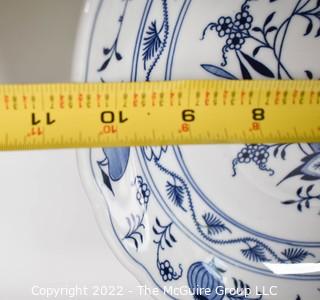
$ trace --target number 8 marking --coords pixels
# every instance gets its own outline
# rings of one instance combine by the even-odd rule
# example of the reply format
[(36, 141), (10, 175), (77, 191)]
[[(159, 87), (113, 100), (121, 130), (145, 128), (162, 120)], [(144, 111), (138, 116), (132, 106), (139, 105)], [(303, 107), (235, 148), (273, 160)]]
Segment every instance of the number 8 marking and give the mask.
[(265, 112), (263, 108), (256, 108), (252, 110), (252, 116), (253, 120), (257, 121), (261, 121), (265, 119)]

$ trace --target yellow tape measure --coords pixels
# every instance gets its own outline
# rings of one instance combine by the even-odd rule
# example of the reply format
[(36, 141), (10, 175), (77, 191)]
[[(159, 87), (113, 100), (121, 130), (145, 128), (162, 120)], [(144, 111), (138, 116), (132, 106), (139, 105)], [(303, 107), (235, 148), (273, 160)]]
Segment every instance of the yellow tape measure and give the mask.
[(146, 82), (130, 83), (88, 83), (9, 85), (0, 85), (0, 149), (5, 150), (80, 147), (119, 146), (177, 144), (230, 143), (303, 142), (320, 142), (320, 81), (283, 81), (279, 80), (271, 81), (256, 80), (252, 81), (238, 81), (190, 80), (183, 81)]

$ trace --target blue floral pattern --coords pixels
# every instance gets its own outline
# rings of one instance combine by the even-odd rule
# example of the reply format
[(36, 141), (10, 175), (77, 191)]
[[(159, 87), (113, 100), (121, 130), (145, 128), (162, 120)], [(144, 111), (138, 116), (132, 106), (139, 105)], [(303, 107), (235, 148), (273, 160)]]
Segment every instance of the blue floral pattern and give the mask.
[(177, 280), (181, 277), (183, 273), (183, 269), (181, 264), (179, 264), (179, 272), (176, 272), (168, 259), (162, 260), (160, 256), (162, 251), (163, 253), (167, 247), (172, 248), (174, 243), (177, 243), (177, 240), (171, 232), (171, 228), (173, 224), (172, 222), (167, 225), (161, 225), (159, 220), (160, 219), (156, 218), (156, 223), (153, 227), (154, 233), (158, 236), (158, 240), (153, 240), (157, 247), (157, 266), (160, 273), (164, 282), (168, 281)]
[[(158, 29), (156, 20), (152, 21), (149, 26), (145, 34), (143, 45), (143, 52), (142, 57), (143, 55), (144, 68), (147, 72), (145, 78), (146, 81), (150, 81), (151, 74), (156, 65), (160, 58), (166, 46), (169, 32), (168, 13), (168, 5), (167, 0), (161, 0), (162, 4), (163, 20), (161, 25), (159, 29)], [(163, 32), (163, 38), (160, 37)], [(150, 62), (149, 66), (147, 67), (148, 62)]]
[[(215, 30), (220, 38), (225, 38), (225, 44), (222, 49), (222, 54), (223, 60), (220, 66), (226, 67), (228, 63), (228, 52), (233, 51), (237, 57), (240, 69), (243, 79), (252, 79), (252, 71), (254, 71), (267, 78), (285, 78), (294, 79), (282, 60), (283, 48), (289, 26), (295, 18), (304, 18), (308, 24), (305, 30), (304, 36), (312, 34), (314, 27), (319, 26), (315, 36), (317, 39), (320, 35), (320, 3), (315, 1), (314, 7), (310, 7), (310, 1), (306, 0), (299, 0), (290, 15), (278, 26), (272, 24), (276, 14), (275, 10), (266, 17), (262, 27), (256, 26), (253, 27), (253, 17), (250, 12), (250, 4), (254, 0), (245, 0), (242, 5), (240, 11), (236, 13), (234, 17), (228, 16), (222, 16), (216, 22), (212, 22), (207, 25), (203, 31), (202, 36), (202, 41), (206, 37), (208, 30)], [(262, 50), (267, 51), (272, 51), (274, 59), (277, 64), (277, 70), (272, 70), (256, 57)], [(219, 66), (208, 64), (203, 64), (202, 67), (208, 72), (216, 76), (231, 80), (230, 75), (235, 78), (236, 77), (224, 69), (221, 69), (225, 72), (220, 72), (221, 68)], [(241, 50), (247, 40), (257, 43), (252, 53), (247, 53)], [(310, 79), (314, 77), (311, 71), (305, 70), (306, 77)], [(246, 63), (250, 66), (252, 70), (247, 68)]]
[[(208, 30), (215, 30), (220, 38), (225, 38), (225, 44), (222, 50), (223, 61), (220, 66), (226, 67), (228, 63), (228, 52), (233, 51), (237, 57), (242, 78), (247, 79), (252, 79), (252, 71), (254, 71), (267, 78), (286, 78), (293, 79), (293, 75), (289, 71), (282, 60), (282, 56), (284, 44), (290, 23), (296, 18), (302, 18), (307, 21), (307, 26), (305, 29), (304, 36), (311, 35), (317, 25), (319, 27), (314, 36), (319, 39), (320, 33), (320, 2), (315, 0), (313, 6), (311, 1), (301, 0), (297, 1), (292, 13), (278, 26), (272, 23), (276, 15), (276, 11), (271, 12), (264, 21), (262, 26), (253, 26), (253, 17), (250, 12), (250, 6), (251, 0), (245, 0), (242, 5), (240, 11), (236, 13), (234, 17), (228, 16), (223, 16), (219, 18), (217, 22), (212, 22), (207, 25), (203, 31), (202, 40), (206, 37)], [(236, 168), (238, 164), (255, 164), (260, 170), (268, 172), (271, 177), (276, 172), (270, 167), (268, 167), (268, 162), (272, 152), (274, 157), (280, 157), (284, 160), (286, 156), (286, 151), (290, 144), (275, 144), (271, 145), (261, 144), (256, 145), (245, 145), (238, 153), (236, 157), (232, 162), (233, 176), (237, 176)], [(318, 150), (314, 150), (315, 154), (306, 154), (303, 160), (303, 164), (298, 167), (285, 177), (280, 183), (294, 176), (300, 175), (302, 180), (307, 180), (318, 181), (320, 177), (319, 175), (320, 155)], [(310, 209), (310, 202), (319, 200), (320, 194), (311, 194), (314, 185), (312, 184), (303, 191), (303, 186), (297, 187), (297, 199), (284, 200), (282, 203), (287, 205), (292, 204), (297, 204), (297, 208), (301, 213), (303, 206)], [(229, 79), (236, 79), (236, 76), (218, 66), (203, 63), (202, 67), (208, 72), (218, 77)], [(273, 57), (277, 64), (277, 70), (272, 70), (256, 58), (261, 51), (272, 51)], [(257, 43), (252, 53), (247, 53), (242, 50), (246, 40)], [(310, 79), (315, 78), (311, 71), (305, 70), (306, 77)], [(252, 70), (247, 68), (248, 64)]]
[[(278, 277), (261, 267), (265, 262), (291, 264), (318, 261), (317, 242), (285, 242), (245, 231), (209, 205), (199, 204), (192, 183), (183, 171), (168, 164), (173, 146), (147, 146), (139, 148), (104, 148), (98, 159), (92, 161), (96, 179), (110, 206), (115, 205), (122, 196), (118, 193), (122, 183), (127, 183), (130, 176), (130, 186), (135, 201), (129, 203), (130, 210), (121, 212), (124, 216), (119, 225), (114, 222), (114, 216), (109, 216), (115, 234), (128, 255), (144, 268), (157, 285), (165, 283), (173, 285), (187, 282), (190, 288), (224, 286), (223, 277), (233, 278), (230, 286), (244, 288), (249, 286), (245, 277), (239, 278), (227, 268), (221, 268), (212, 262), (208, 263), (198, 260), (190, 264), (179, 252), (186, 244), (191, 245), (196, 241), (200, 249), (209, 249), (210, 253), (233, 265), (247, 271), (272, 277)], [(304, 36), (319, 38), (320, 34), (320, 2), (311, 0), (294, 0), (295, 7), (284, 17), (279, 15), (276, 9), (272, 10), (272, 5), (280, 0), (263, 0), (269, 3), (271, 10), (264, 19), (257, 21), (251, 6), (259, 1), (242, 0), (239, 9), (232, 14), (219, 16), (205, 26), (200, 25), (198, 33), (202, 34), (201, 40), (207, 39), (209, 34), (214, 33), (223, 43), (221, 50), (220, 63), (214, 64), (209, 61), (199, 66), (211, 77), (227, 79), (251, 79), (258, 75), (264, 78), (292, 79), (294, 76), (286, 64), (284, 50), (289, 28), (294, 20), (300, 18)], [(167, 0), (159, 0), (156, 6), (154, 1), (145, 1), (144, 9), (137, 34), (130, 80), (146, 80), (157, 79), (160, 62), (166, 66), (165, 79), (171, 80), (171, 68), (179, 32), (192, 0), (181, 1), (180, 8), (175, 13)], [(305, 148), (298, 144), (271, 144), (243, 145), (233, 159), (231, 172), (234, 177), (239, 176), (238, 169), (245, 165), (252, 165), (269, 176), (277, 175), (277, 169), (270, 163), (272, 159), (285, 160), (293, 148), (299, 147), (303, 156), (294, 169), (282, 178), (277, 185), (294, 178), (311, 184), (298, 186), (295, 195), (290, 199), (284, 199), (281, 204), (296, 207), (299, 212), (312, 208), (311, 203), (320, 201), (318, 186), (320, 175), (320, 144), (309, 144), (310, 151), (304, 152)], [(123, 46), (125, 41), (122, 37), (131, 4), (129, 0), (123, 0), (121, 4), (121, 11), (117, 22), (118, 29), (112, 43), (102, 48), (102, 61), (94, 68), (102, 82), (105, 74), (113, 72), (114, 64), (121, 65), (124, 60), (130, 59)], [(205, 299), (262, 299), (262, 296), (251, 297), (235, 296), (227, 293), (221, 296), (213, 292)], [(193, 230), (191, 239), (185, 232), (175, 214), (190, 222)], [(287, 279), (318, 280), (317, 275), (292, 275)], [(313, 71), (305, 69), (302, 73), (309, 79), (315, 79), (318, 75)], [(233, 56), (239, 71), (237, 75), (229, 69)], [(132, 174), (129, 159), (140, 160)], [(157, 186), (153, 183), (148, 173), (150, 169), (157, 177)], [(143, 258), (146, 248), (154, 269)], [(263, 59), (267, 52), (274, 62), (266, 64)], [(227, 253), (228, 247), (237, 258), (230, 258)], [(175, 213), (162, 213), (167, 208)], [(300, 291), (295, 300), (302, 299)], [(249, 41), (254, 47), (248, 47)], [(138, 78), (137, 73), (143, 74)], [(147, 242), (151, 236), (151, 243)], [(157, 11), (152, 11), (156, 7)]]
[[(120, 15), (118, 19), (119, 25), (116, 37), (111, 47), (107, 47), (103, 48), (103, 54), (105, 57), (105, 59), (101, 65), (97, 70), (100, 73), (106, 70), (111, 61), (115, 56), (116, 60), (117, 61), (121, 61), (123, 57), (121, 53), (118, 50), (118, 44), (123, 25), (123, 22), (127, 11), (128, 5), (129, 0), (125, 0), (124, 2), (122, 14)], [(103, 77), (101, 77), (101, 81), (104, 82)]]
[(272, 168), (267, 166), (268, 160), (272, 153), (275, 158), (281, 157), (279, 158), (285, 161), (288, 149), (293, 146), (298, 147), (303, 154), (302, 163), (283, 178), (278, 184), (279, 185), (283, 182), (293, 177), (299, 176), (302, 181), (314, 182), (314, 183), (305, 188), (301, 186), (297, 188), (296, 193), (297, 198), (282, 201), (282, 204), (287, 205), (296, 204), (297, 210), (302, 212), (303, 207), (310, 209), (312, 202), (320, 200), (320, 193), (313, 192), (316, 183), (319, 184), (320, 178), (320, 155), (319, 144), (310, 144), (311, 153), (306, 153), (301, 145), (289, 144), (269, 144), (271, 145), (261, 144), (253, 145), (247, 144), (238, 152), (237, 157), (232, 161), (233, 176), (237, 175), (236, 169), (238, 164), (244, 164), (255, 163), (260, 170), (268, 172), (271, 177), (276, 173)]
[[(179, 183), (181, 199), (178, 202), (174, 200), (174, 205), (182, 209), (186, 213), (191, 215), (194, 224), (201, 237), (210, 243), (223, 246), (234, 245), (238, 245), (240, 246), (239, 250), (243, 257), (252, 262), (266, 262), (289, 263), (293, 263), (302, 262), (309, 257), (316, 257), (312, 252), (302, 248), (284, 248), (281, 253), (277, 253), (266, 243), (257, 238), (250, 236), (244, 237), (222, 238), (220, 239), (215, 237), (223, 233), (227, 233), (232, 234), (232, 230), (212, 212), (207, 212), (202, 216), (204, 223), (200, 221), (195, 209), (195, 204), (192, 198), (192, 195), (187, 183), (181, 176), (165, 167), (162, 163), (163, 154), (160, 159), (154, 158), (154, 160), (150, 162), (148, 158), (146, 160), (153, 164), (160, 170), (160, 172)], [(171, 195), (167, 188), (167, 195), (169, 202), (171, 199)], [(145, 153), (142, 149), (142, 153), (145, 157)]]
[(137, 252), (139, 248), (139, 241), (142, 245), (144, 241), (144, 235), (140, 230), (145, 229), (144, 220), (145, 215), (147, 211), (148, 206), (149, 198), (151, 194), (150, 190), (147, 184), (144, 180), (142, 176), (139, 175), (135, 177), (134, 183), (136, 186), (136, 199), (141, 207), (144, 209), (141, 215), (137, 214), (135, 215), (131, 213), (129, 217), (126, 218), (129, 226), (128, 230), (126, 234), (123, 238), (123, 240), (133, 240)]

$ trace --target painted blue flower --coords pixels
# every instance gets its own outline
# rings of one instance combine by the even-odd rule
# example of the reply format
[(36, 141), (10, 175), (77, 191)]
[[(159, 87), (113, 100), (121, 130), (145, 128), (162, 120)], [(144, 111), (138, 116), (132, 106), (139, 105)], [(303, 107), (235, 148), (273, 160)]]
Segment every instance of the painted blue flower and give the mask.
[(249, 147), (245, 147), (243, 148), (242, 148), (240, 152), (239, 152), (237, 156), (237, 161), (238, 159), (239, 163), (248, 163), (253, 159), (253, 155), (252, 151)]
[(249, 13), (247, 10), (242, 10), (242, 11), (236, 14), (235, 16), (235, 20), (234, 25), (241, 30), (248, 30), (250, 29), (252, 24), (253, 18)]
[(225, 36), (231, 33), (231, 30), (233, 26), (233, 23), (231, 17), (221, 17), (218, 19), (218, 23), (216, 25), (216, 30), (220, 38), (221, 37)]
[(145, 183), (140, 182), (139, 185), (136, 196), (137, 199), (141, 205), (146, 204), (148, 203), (150, 195), (150, 191), (147, 184)]
[(226, 44), (227, 48), (231, 49), (232, 50), (240, 50), (242, 46), (245, 42), (245, 39), (242, 33), (240, 32), (232, 32), (228, 37)]
[(144, 146), (142, 149), (145, 157), (150, 161), (154, 159), (158, 161), (160, 158), (163, 152), (165, 153), (167, 150), (168, 146)]
[(162, 277), (162, 278), (166, 283), (166, 281), (170, 281), (174, 279), (174, 270), (169, 261), (167, 260), (163, 261), (165, 262), (160, 262), (160, 273)]
[(270, 154), (269, 151), (270, 147), (269, 145), (261, 144), (246, 144), (244, 148), (243, 148), (238, 152), (237, 156), (232, 162), (233, 169), (233, 173), (232, 177), (236, 175), (236, 167), (238, 163), (242, 164), (243, 163), (248, 164), (252, 162), (256, 164), (259, 168), (261, 170), (269, 172), (270, 177), (274, 174), (274, 170), (268, 167), (267, 165)]
[(267, 163), (268, 159), (270, 154), (269, 155), (268, 148), (265, 146), (261, 146), (256, 150), (254, 151), (253, 160), (253, 161), (259, 165), (263, 164), (263, 165)]

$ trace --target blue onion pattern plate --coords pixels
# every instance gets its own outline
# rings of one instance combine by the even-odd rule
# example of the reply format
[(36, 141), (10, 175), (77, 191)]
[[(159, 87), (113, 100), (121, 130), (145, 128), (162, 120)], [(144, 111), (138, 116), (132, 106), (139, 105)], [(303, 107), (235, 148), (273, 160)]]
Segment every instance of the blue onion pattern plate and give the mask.
[[(160, 298), (231, 299), (320, 299), (320, 144), (301, 144), (265, 144), (143, 147), (131, 148), (106, 148), (79, 151), (80, 171), (105, 237), (119, 257), (140, 280), (163, 291)], [(139, 81), (189, 79), (294, 79), (307, 78), (317, 80), (320, 76), (320, 0), (226, 0), (147, 0), (143, 1), (115, 0), (89, 0), (90, 12), (83, 20), (75, 61), (75, 79), (89, 81)]]

